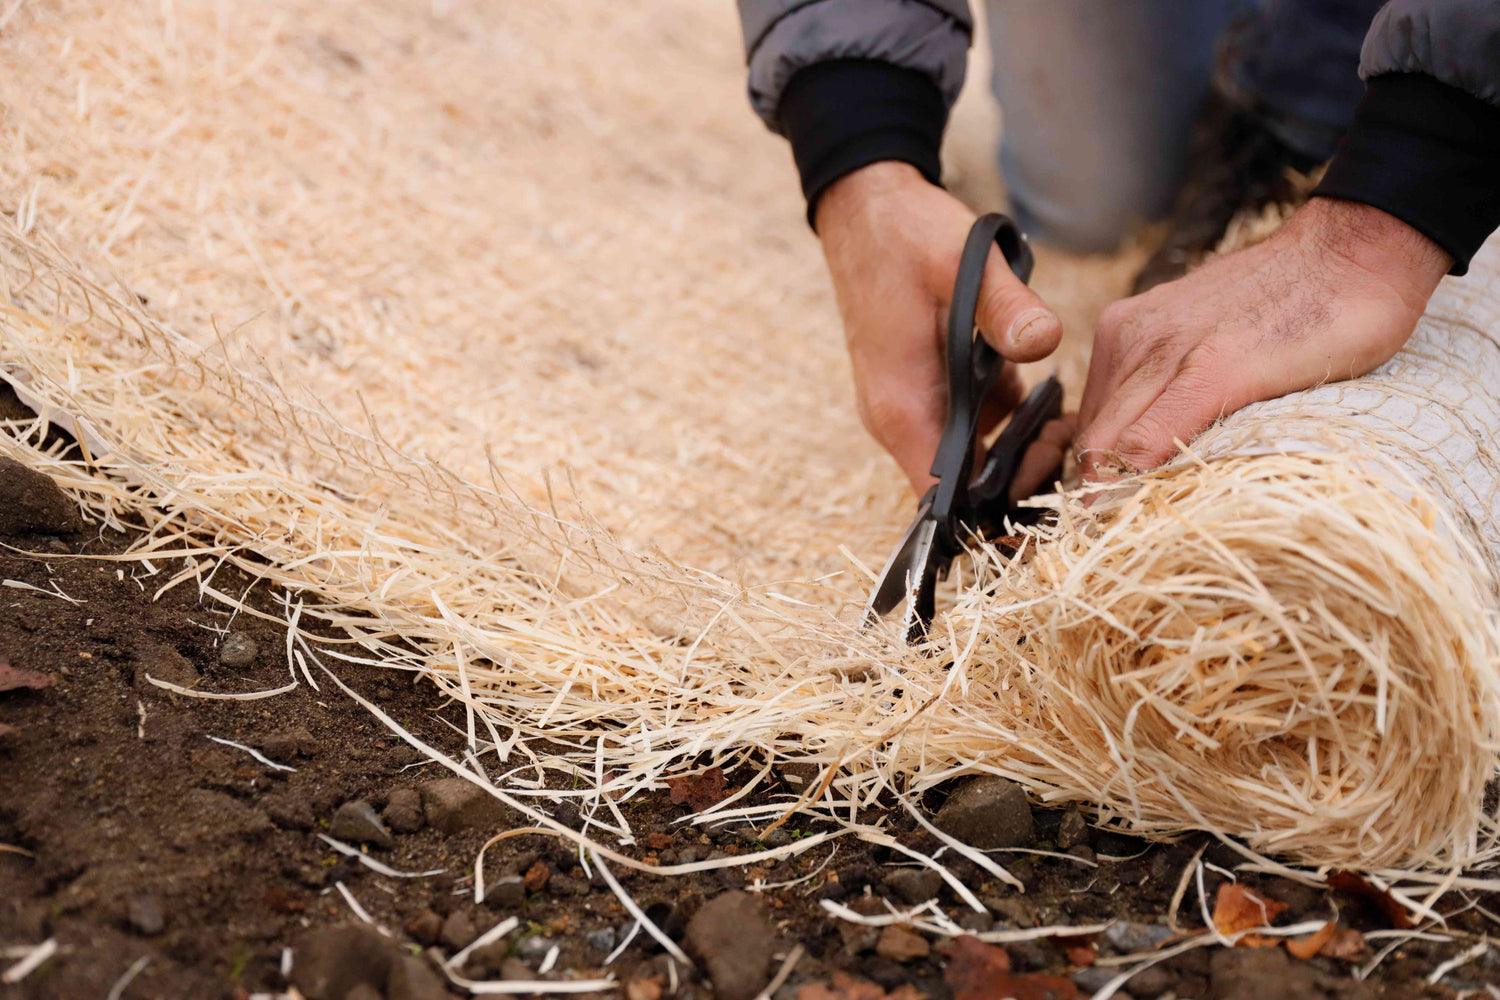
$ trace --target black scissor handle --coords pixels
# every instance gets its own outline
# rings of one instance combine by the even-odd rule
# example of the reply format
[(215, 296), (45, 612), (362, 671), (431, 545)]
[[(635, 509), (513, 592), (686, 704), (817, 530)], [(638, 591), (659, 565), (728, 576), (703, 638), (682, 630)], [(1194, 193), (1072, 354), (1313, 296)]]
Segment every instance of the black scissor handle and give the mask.
[[(976, 334), (975, 322), (983, 278), (991, 243), (998, 245), (1014, 274), (1024, 283), (1030, 278), (1035, 261), (1025, 236), (1010, 218), (997, 212), (980, 216), (970, 230), (961, 256), (949, 311), (947, 337), (948, 416), (930, 472), (939, 479), (931, 513), (946, 528), (951, 528), (956, 509), (964, 506), (973, 457), (973, 442), (983, 402), (1005, 363), (989, 344)], [(957, 540), (944, 538), (945, 545)]]

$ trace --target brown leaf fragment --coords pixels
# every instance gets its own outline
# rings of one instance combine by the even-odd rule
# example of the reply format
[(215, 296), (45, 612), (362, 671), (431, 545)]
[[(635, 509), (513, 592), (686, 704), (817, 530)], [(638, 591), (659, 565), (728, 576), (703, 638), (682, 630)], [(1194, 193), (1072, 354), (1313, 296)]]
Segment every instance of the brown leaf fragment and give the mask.
[(54, 681), (50, 675), (14, 667), (6, 656), (0, 656), (0, 692), (18, 689), (40, 690), (52, 685)]
[(1387, 892), (1379, 888), (1359, 874), (1346, 871), (1333, 871), (1327, 876), (1326, 881), (1329, 888), (1358, 897), (1368, 902), (1383, 915), (1394, 929), (1409, 929), (1413, 926), (1406, 909)]
[(1309, 959), (1320, 952), (1323, 947), (1333, 936), (1337, 928), (1335, 920), (1329, 920), (1321, 928), (1304, 938), (1286, 941), (1286, 950), (1295, 957), (1304, 960)]
[(899, 986), (896, 992), (888, 995), (885, 990), (876, 984), (853, 976), (843, 971), (835, 971), (829, 984), (805, 984), (797, 992), (797, 1000), (904, 1000), (917, 994), (907, 985)]
[(1074, 945), (1066, 948), (1066, 955), (1070, 964), (1080, 967), (1091, 966), (1098, 958), (1097, 950), (1091, 945)]
[(1363, 934), (1357, 930), (1344, 928), (1336, 931), (1332, 936), (1320, 949), (1319, 953), (1325, 957), (1348, 961), (1356, 961), (1367, 955), (1367, 947)]
[(954, 1000), (1078, 1000), (1080, 995), (1076, 986), (1071, 980), (1058, 976), (1039, 974), (1014, 974), (1010, 972), (1008, 956), (1003, 949), (986, 944), (971, 936), (963, 936), (942, 947), (949, 960), (944, 979), (954, 993)]
[(693, 813), (700, 812), (722, 801), (726, 796), (726, 781), (723, 771), (716, 766), (699, 773), (680, 776), (669, 780), (670, 799), (673, 804), (687, 804)]
[(1220, 885), (1216, 895), (1215, 907), (1212, 919), (1215, 929), (1225, 935), (1235, 934), (1255, 927), (1268, 926), (1287, 908), (1286, 904), (1254, 892), (1235, 882), (1225, 882)]

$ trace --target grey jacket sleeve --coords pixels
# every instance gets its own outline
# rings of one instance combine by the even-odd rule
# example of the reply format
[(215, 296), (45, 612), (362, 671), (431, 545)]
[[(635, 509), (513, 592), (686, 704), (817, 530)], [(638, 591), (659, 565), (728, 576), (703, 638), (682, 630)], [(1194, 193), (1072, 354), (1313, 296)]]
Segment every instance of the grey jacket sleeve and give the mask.
[(749, 70), (750, 99), (755, 110), (773, 131), (784, 131), (778, 120), (778, 107), (787, 84), (797, 71), (819, 62), (838, 59), (864, 59), (882, 62), (930, 76), (950, 108), (962, 86), (973, 21), (966, 0), (738, 0)]
[(1500, 3), (1495, 0), (1392, 0), (1377, 13), (1362, 47), (1360, 74), (1365, 80), (1388, 73), (1422, 73), (1500, 107)]

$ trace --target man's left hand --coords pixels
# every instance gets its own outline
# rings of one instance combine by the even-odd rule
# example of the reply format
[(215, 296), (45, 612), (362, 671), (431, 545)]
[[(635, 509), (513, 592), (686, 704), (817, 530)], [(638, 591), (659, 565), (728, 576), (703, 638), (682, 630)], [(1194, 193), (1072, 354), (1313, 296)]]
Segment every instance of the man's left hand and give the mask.
[(1408, 339), (1438, 283), (1452, 265), (1452, 257), (1418, 231), (1379, 209), (1348, 201), (1314, 197), (1265, 242), (1211, 261), (1184, 277), (1110, 306), (1100, 318), (1079, 418), (1076, 448), (1086, 479), (1096, 479), (1113, 467), (1138, 470), (1154, 468), (1176, 453), (1175, 438), (1186, 443), (1216, 420), (1250, 403), (1369, 372), (1393, 356)]

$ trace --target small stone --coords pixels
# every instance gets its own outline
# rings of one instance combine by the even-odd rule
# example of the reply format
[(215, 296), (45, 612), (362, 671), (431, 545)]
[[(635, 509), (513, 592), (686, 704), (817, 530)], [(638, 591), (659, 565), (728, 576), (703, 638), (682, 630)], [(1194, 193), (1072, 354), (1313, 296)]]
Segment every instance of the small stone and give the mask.
[(1164, 925), (1132, 921), (1116, 922), (1106, 929), (1103, 936), (1110, 946), (1120, 953), (1131, 953), (1147, 951), (1154, 948), (1172, 936), (1173, 932)]
[(484, 902), (488, 905), (505, 910), (517, 910), (524, 904), (526, 892), (522, 877), (515, 875), (508, 875), (500, 878), (487, 888)]
[(429, 964), (417, 956), (398, 954), (393, 960), (389, 973), (384, 1000), (447, 1000), (448, 994), (444, 981)]
[(786, 846), (792, 842), (791, 834), (784, 825), (772, 830), (760, 839), (767, 848), (777, 848)]
[(996, 893), (982, 897), (981, 901), (997, 919), (1017, 928), (1030, 928), (1036, 925), (1036, 916), (1034, 906), (1026, 899), (1018, 895), (1001, 895)]
[(986, 933), (994, 928), (995, 920), (990, 914), (966, 910), (954, 918), (956, 924), (963, 929), (975, 934)]
[(907, 963), (929, 956), (931, 949), (929, 942), (923, 937), (907, 928), (897, 925), (892, 925), (883, 929), (876, 946), (876, 953), (886, 959), (901, 963)]
[(1078, 867), (1091, 867), (1096, 861), (1096, 855), (1092, 848), (1085, 844), (1080, 844), (1069, 848), (1066, 853), (1079, 860), (1074, 864)]
[(536, 978), (534, 971), (518, 958), (509, 958), (502, 963), (500, 974), (501, 979), (515, 981), (530, 981)]
[(81, 527), (78, 505), (45, 474), (8, 457), (0, 457), (0, 535), (47, 534), (51, 535), (70, 534)]
[[(1090, 966), (1074, 971), (1071, 976), (1072, 981), (1081, 989), (1089, 993), (1095, 992), (1101, 989), (1119, 973), (1118, 969), (1094, 966)], [(1117, 992), (1113, 995), (1118, 1000), (1125, 995)]]
[(936, 897), (942, 886), (942, 877), (936, 870), (924, 868), (899, 868), (886, 875), (882, 883), (885, 889), (907, 904), (918, 905)]
[(444, 921), (439, 934), (439, 941), (451, 949), (458, 950), (468, 946), (479, 936), (472, 917), (464, 910), (456, 910)]
[(363, 800), (353, 800), (342, 805), (334, 812), (330, 828), (330, 835), (335, 838), (356, 843), (364, 843), (387, 849), (394, 845), (393, 839), (370, 804)]
[(290, 981), (307, 1000), (344, 1000), (358, 985), (365, 984), (379, 989), (386, 982), (392, 956), (384, 940), (378, 933), (364, 925), (340, 925), (316, 929), (305, 934), (293, 946), (294, 957)]
[(260, 744), (260, 748), (266, 755), (279, 762), (283, 762), (298, 757), (311, 757), (316, 753), (320, 746), (315, 737), (303, 726), (298, 726), (266, 738)]
[(771, 973), (768, 967), (777, 945), (776, 931), (765, 915), (763, 902), (757, 897), (744, 891), (734, 890), (722, 893), (699, 908), (686, 927), (685, 942), (689, 950), (701, 960), (712, 983), (716, 1000), (752, 1000), (769, 981)]
[(516, 955), (526, 962), (533, 964), (539, 963), (554, 946), (554, 942), (549, 938), (539, 935), (523, 939), (516, 947)]
[(661, 832), (653, 832), (647, 834), (644, 839), (645, 845), (650, 849), (659, 851), (669, 847), (672, 843), (672, 835)]
[(71, 548), (67, 543), (58, 538), (50, 538), (45, 545), (46, 550), (55, 554), (71, 554)]
[(1173, 986), (1177, 979), (1174, 973), (1162, 965), (1150, 966), (1135, 974), (1128, 983), (1135, 995), (1143, 997), (1158, 997)]
[(474, 949), (469, 954), (464, 966), (467, 975), (473, 978), (486, 978), (499, 974), (510, 954), (511, 943), (507, 940), (501, 939)]
[(258, 643), (247, 634), (239, 631), (231, 631), (225, 638), (219, 652), (219, 660), (222, 665), (232, 668), (248, 667), (254, 663), (259, 653)]
[(935, 823), (940, 829), (972, 846), (986, 850), (1025, 846), (1034, 838), (1034, 826), (1030, 804), (1020, 786), (1006, 779), (987, 775), (971, 779), (949, 797), (935, 817)]
[(153, 936), (160, 933), (164, 928), (164, 919), (159, 902), (153, 895), (135, 895), (127, 903), (127, 918), (132, 929), (143, 936)]
[(431, 946), (437, 942), (443, 926), (443, 918), (431, 910), (426, 910), (407, 925), (407, 930), (413, 939), (424, 946)]
[(612, 951), (616, 944), (616, 933), (614, 927), (606, 927), (588, 932), (585, 936), (585, 941), (590, 948), (606, 955)]
[(398, 833), (414, 833), (421, 829), (425, 821), (421, 799), (415, 788), (405, 787), (393, 790), (390, 794), (382, 815), (388, 828)]
[(470, 829), (490, 829), (508, 825), (508, 811), (503, 804), (464, 779), (455, 777), (427, 782), (420, 786), (419, 791), (427, 823), (441, 832), (450, 834)]
[(559, 873), (552, 876), (549, 882), (549, 890), (555, 896), (562, 897), (586, 895), (589, 890), (587, 883), (583, 880)]
[(1069, 808), (1063, 815), (1057, 834), (1057, 844), (1060, 849), (1065, 851), (1077, 845), (1086, 845), (1089, 840), (1089, 831), (1086, 821), (1076, 805)]
[(538, 861), (527, 869), (523, 877), (523, 885), (528, 892), (538, 892), (546, 886), (551, 876), (551, 870), (545, 861)]

